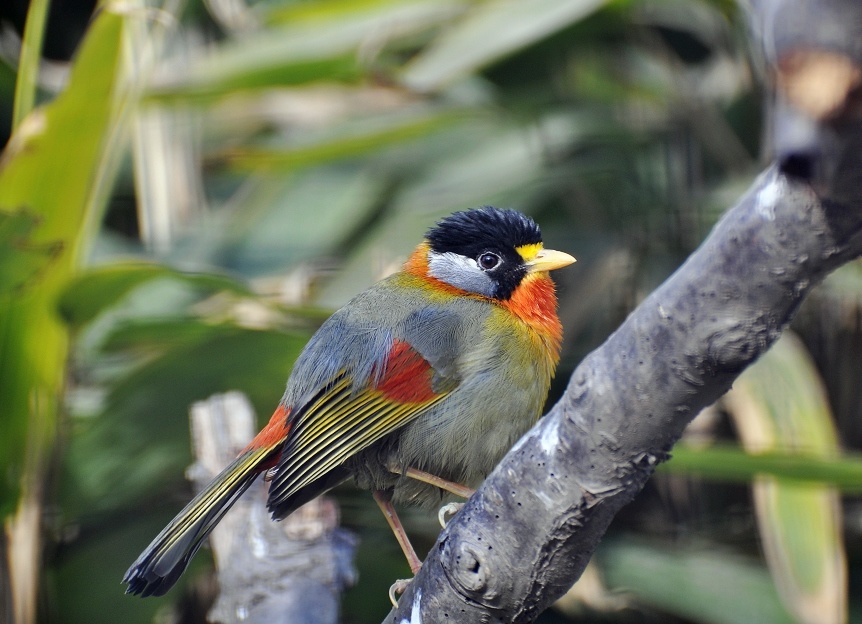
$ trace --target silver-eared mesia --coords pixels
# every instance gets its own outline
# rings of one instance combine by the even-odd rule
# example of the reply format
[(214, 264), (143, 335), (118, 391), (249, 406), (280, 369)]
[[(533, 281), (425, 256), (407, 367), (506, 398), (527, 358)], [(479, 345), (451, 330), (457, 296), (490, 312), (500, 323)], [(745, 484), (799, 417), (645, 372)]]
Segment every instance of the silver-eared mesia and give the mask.
[[(372, 490), (379, 504), (394, 519), (393, 528), (406, 541), (391, 503), (434, 505), (441, 500), (441, 488), (462, 492), (470, 489), (455, 484), (477, 485), (539, 416), (558, 360), (562, 332), (554, 286), (548, 272), (576, 261), (566, 253), (545, 249), (537, 223), (519, 212), (486, 207), (452, 214), (434, 225), (400, 270), (352, 299), (321, 326), (299, 356), (271, 420), (236, 458), (165, 527), (126, 572), (127, 594), (162, 595), (176, 582), (199, 547), (227, 510), (262, 472), (270, 478), (268, 508), (274, 519), (283, 519), (307, 501), (352, 477), (360, 487)], [(421, 564), (408, 545), (405, 550), (414, 573)]]

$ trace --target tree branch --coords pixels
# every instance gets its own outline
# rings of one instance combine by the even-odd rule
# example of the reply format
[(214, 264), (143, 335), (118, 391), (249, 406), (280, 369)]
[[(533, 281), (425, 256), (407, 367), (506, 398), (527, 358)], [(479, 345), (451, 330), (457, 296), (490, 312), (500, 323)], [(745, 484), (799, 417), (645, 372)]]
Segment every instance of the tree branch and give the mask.
[[(736, 377), (774, 343), (808, 292), (832, 270), (862, 253), (861, 123), (855, 111), (856, 86), (851, 82), (828, 107), (799, 102), (776, 76), (786, 71), (788, 55), (817, 48), (816, 33), (829, 31), (829, 52), (843, 64), (862, 67), (856, 27), (862, 23), (862, 11), (855, 2), (764, 0), (751, 6), (757, 36), (766, 42), (767, 73), (776, 86), (772, 119), (777, 162), (765, 171), (686, 263), (633, 312), (623, 325), (575, 370), (563, 399), (511, 451), (442, 534), (387, 622), (529, 622), (562, 595), (578, 578), (617, 511), (634, 498), (695, 415), (727, 391)], [(827, 29), (797, 27), (828, 5), (847, 11), (832, 26), (845, 29), (843, 39)], [(803, 20), (786, 18), (796, 10)]]

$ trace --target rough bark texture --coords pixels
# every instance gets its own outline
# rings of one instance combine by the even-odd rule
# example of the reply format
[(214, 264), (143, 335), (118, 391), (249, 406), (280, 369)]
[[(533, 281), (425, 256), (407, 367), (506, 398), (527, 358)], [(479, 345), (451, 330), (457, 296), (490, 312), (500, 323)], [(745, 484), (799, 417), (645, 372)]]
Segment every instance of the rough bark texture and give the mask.
[[(338, 622), (340, 593), (356, 579), (352, 563), (355, 540), (348, 532), (337, 528), (338, 512), (331, 499), (320, 497), (302, 507), (282, 522), (273, 524), (266, 509), (266, 488), (260, 478), (238, 501), (213, 531), (210, 541), (218, 566), (219, 596), (207, 619), (213, 622), (241, 622), (267, 624), (334, 624)], [(253, 413), (247, 399), (238, 392), (215, 396), (192, 407), (191, 421), (196, 462), (190, 471), (192, 478), (201, 488), (244, 447), (253, 436), (256, 427)]]
[[(862, 123), (859, 118), (857, 73), (862, 64), (862, 2), (763, 0), (750, 5), (755, 45), (763, 47), (766, 75), (773, 90), (771, 125), (775, 160), (686, 263), (632, 313), (623, 325), (575, 370), (563, 399), (514, 448), (441, 535), (422, 568), (385, 622), (529, 622), (562, 595), (577, 579), (617, 511), (637, 494), (692, 418), (728, 390), (736, 377), (775, 341), (811, 288), (833, 269), (862, 254)], [(806, 89), (830, 92), (826, 102), (806, 97)]]

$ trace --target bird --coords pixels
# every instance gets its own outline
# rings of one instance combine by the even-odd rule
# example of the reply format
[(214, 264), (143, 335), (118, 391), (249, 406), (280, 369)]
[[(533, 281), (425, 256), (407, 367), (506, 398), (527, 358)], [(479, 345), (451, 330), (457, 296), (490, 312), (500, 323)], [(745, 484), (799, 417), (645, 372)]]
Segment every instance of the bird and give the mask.
[(415, 574), (421, 564), (397, 519), (394, 504), (439, 505), (445, 490), (467, 497), (517, 441), (540, 417), (560, 355), (562, 328), (558, 315), (555, 285), (548, 272), (576, 262), (570, 254), (544, 248), (537, 222), (518, 211), (486, 206), (453, 213), (433, 225), (399, 270), (353, 298), (320, 326), (297, 358), (282, 397), (268, 423), (223, 471), (192, 499), (135, 560), (123, 577), (127, 593), (143, 596), (163, 595), (175, 584), (198, 549), (231, 506), (262, 473), (269, 482), (267, 508), (274, 520), (283, 519), (303, 504), (352, 477), (360, 488), (371, 490), (397, 537)]

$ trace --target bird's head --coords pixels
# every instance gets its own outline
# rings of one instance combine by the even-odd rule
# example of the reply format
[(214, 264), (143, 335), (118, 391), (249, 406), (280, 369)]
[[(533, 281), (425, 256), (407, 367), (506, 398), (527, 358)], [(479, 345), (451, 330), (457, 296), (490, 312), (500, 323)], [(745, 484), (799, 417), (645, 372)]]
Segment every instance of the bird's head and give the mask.
[(544, 249), (540, 229), (532, 219), (514, 210), (503, 210), (491, 207), (484, 207), (479, 209), (457, 212), (441, 220), (427, 232), (425, 241), (411, 260), (413, 272), (423, 273), (461, 291), (503, 301), (509, 300), (529, 275), (540, 273), (563, 267), (575, 262), (575, 258), (564, 252)]

